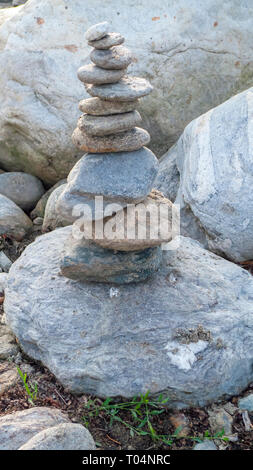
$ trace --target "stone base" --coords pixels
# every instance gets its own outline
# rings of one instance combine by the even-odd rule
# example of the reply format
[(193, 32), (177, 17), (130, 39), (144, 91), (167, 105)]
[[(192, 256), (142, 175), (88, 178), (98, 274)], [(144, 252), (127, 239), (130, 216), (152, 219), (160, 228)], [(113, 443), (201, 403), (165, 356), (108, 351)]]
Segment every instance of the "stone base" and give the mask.
[(112, 396), (130, 397), (150, 390), (152, 395), (162, 393), (170, 398), (169, 406), (202, 406), (212, 401), (240, 393), (253, 379), (253, 279), (247, 271), (205, 250), (197, 242), (181, 237), (179, 248), (174, 251), (163, 252), (163, 262), (157, 274), (146, 282), (124, 285), (117, 288), (111, 284), (72, 281), (60, 274), (60, 262), (64, 244), (71, 232), (71, 227), (65, 227), (44, 235), (28, 246), (22, 255), (11, 267), (5, 292), (5, 309), (7, 320), (19, 341), (20, 345), (27, 354), (45, 364), (67, 388), (76, 393), (90, 393), (101, 397)]

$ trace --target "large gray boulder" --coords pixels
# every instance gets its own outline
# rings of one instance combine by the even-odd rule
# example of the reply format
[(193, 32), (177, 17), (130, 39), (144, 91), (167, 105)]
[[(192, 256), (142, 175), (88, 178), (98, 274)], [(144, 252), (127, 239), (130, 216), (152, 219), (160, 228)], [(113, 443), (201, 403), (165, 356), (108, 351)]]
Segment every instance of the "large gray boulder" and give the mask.
[(0, 194), (1, 194), (7, 197), (17, 204), (19, 207), (26, 211), (33, 209), (45, 191), (44, 187), (39, 179), (33, 175), (21, 172), (7, 172), (0, 175)]
[(126, 37), (126, 44), (133, 52), (134, 60), (129, 69), (130, 73), (148, 78), (155, 90), (142, 101), (140, 108), (145, 128), (151, 133), (152, 148), (161, 155), (179, 136), (188, 122), (238, 92), (249, 87), (252, 79), (252, 0), (223, 2), (219, 0), (207, 0), (200, 5), (198, 0), (180, 0), (176, 2), (158, 2), (154, 0), (142, 0), (129, 6), (129, 2), (91, 0), (81, 1), (45, 0), (41, 2), (31, 0), (22, 7), (8, 9), (7, 21), (5, 10), (1, 10), (0, 26), (0, 162), (2, 169), (30, 172), (51, 184), (66, 176), (79, 156), (71, 141), (73, 126), (79, 116), (78, 101), (88, 95), (75, 73), (79, 67), (89, 62), (88, 56), (91, 50), (84, 38), (85, 31), (93, 24), (108, 20), (111, 30), (118, 31)]
[(5, 235), (16, 240), (20, 241), (31, 229), (33, 225), (31, 221), (27, 215), (23, 211), (20, 207), (19, 207), (12, 201), (6, 197), (0, 194), (0, 235)]
[[(174, 196), (178, 185), (176, 201), (181, 207), (181, 232), (199, 240), (211, 250), (228, 258), (238, 262), (253, 258), (253, 195), (252, 191), (253, 181), (253, 126), (252, 122), (253, 108), (253, 87), (248, 90), (237, 95), (193, 121), (189, 124), (175, 146), (166, 154), (161, 163), (155, 185), (158, 189), (163, 190), (166, 196)], [(180, 174), (180, 184), (177, 175), (178, 170)]]
[(152, 395), (162, 392), (170, 397), (170, 406), (202, 405), (241, 392), (253, 379), (252, 361), (253, 357), (253, 278), (246, 270), (203, 249), (198, 243), (184, 237), (174, 240), (180, 244), (172, 250), (164, 251), (162, 267), (154, 277), (145, 282), (117, 287), (113, 284), (83, 283), (65, 278), (60, 272), (60, 260), (64, 245), (71, 232), (71, 227), (64, 227), (37, 238), (11, 267), (6, 287), (4, 308), (7, 320), (25, 353), (46, 365), (66, 387), (76, 393), (91, 393), (102, 397), (111, 396), (129, 397), (150, 390)]

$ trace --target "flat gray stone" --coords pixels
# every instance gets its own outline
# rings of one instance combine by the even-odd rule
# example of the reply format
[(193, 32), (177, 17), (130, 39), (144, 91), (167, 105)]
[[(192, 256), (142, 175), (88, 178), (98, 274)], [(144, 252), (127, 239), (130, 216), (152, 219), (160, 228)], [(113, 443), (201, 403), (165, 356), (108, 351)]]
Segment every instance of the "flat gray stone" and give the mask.
[(26, 173), (18, 172), (6, 172), (0, 175), (0, 194), (4, 195), (14, 202), (21, 208), (26, 211), (33, 209), (40, 198), (44, 194), (45, 190), (40, 180), (36, 177), (32, 175)]
[(95, 450), (96, 446), (94, 441), (91, 435), (87, 429), (80, 424), (67, 423), (63, 423), (56, 426), (51, 427), (40, 432), (33, 437), (17, 450), (60, 450), (58, 451), (67, 450)]
[(86, 31), (85, 36), (86, 40), (89, 41), (97, 40), (105, 36), (106, 36), (109, 31), (109, 24), (106, 20), (105, 22), (98, 23), (92, 26)]
[(92, 115), (96, 115), (101, 116), (115, 114), (123, 113), (127, 112), (134, 111), (138, 105), (138, 100), (131, 101), (127, 102), (107, 101), (99, 99), (99, 98), (94, 97), (89, 99), (81, 100), (79, 104), (79, 109), (83, 112)]
[(97, 49), (103, 50), (108, 49), (113, 46), (122, 45), (120, 44), (124, 43), (125, 39), (120, 33), (112, 32), (113, 33), (108, 33), (107, 35), (100, 39), (93, 41), (88, 41), (88, 45)]
[(87, 240), (76, 240), (71, 236), (66, 242), (63, 251), (60, 267), (62, 275), (71, 279), (82, 282), (87, 281), (120, 284), (126, 284), (144, 281), (153, 275), (158, 269), (160, 265), (162, 257), (162, 252), (160, 247), (150, 248), (140, 251), (122, 252), (105, 249)]
[(93, 63), (98, 66), (105, 69), (126, 69), (129, 64), (131, 63), (132, 59), (132, 55), (131, 51), (127, 48), (123, 46), (115, 46), (107, 50), (103, 50), (93, 49), (90, 54), (90, 58)]
[(137, 77), (126, 76), (114, 84), (100, 85), (87, 85), (86, 88), (87, 91), (91, 96), (98, 97), (105, 100), (128, 101), (132, 101), (144, 96), (152, 92), (153, 88), (149, 82), (146, 79)]
[(88, 154), (81, 158), (69, 174), (68, 179), (68, 185), (65, 191), (69, 192), (76, 196), (94, 197), (95, 196), (103, 196), (113, 202), (117, 202), (136, 203), (142, 201), (151, 191), (158, 167), (158, 161), (154, 154), (148, 149), (144, 147), (136, 152), (96, 154)]
[(86, 152), (95, 153), (127, 152), (135, 151), (146, 145), (150, 142), (150, 136), (148, 132), (141, 128), (135, 127), (133, 129), (113, 135), (105, 136), (90, 136), (80, 129), (78, 128), (75, 129), (72, 135), (72, 141), (75, 146), (79, 149)]
[(0, 450), (17, 450), (29, 440), (38, 433), (43, 430), (63, 423), (68, 423), (69, 421), (58, 409), (45, 407), (34, 407), (27, 410), (12, 413), (0, 417)]
[(116, 83), (124, 76), (125, 72), (124, 70), (107, 70), (92, 64), (88, 64), (79, 68), (77, 73), (79, 80), (85, 83), (91, 84), (95, 84), (99, 85), (101, 84)]
[(217, 451), (218, 449), (214, 443), (214, 442), (210, 440), (206, 440), (202, 442), (195, 445), (193, 449), (193, 450), (198, 451), (213, 451), (211, 450)]
[(246, 410), (250, 412), (253, 412), (253, 393), (252, 393), (247, 396), (243, 398), (239, 399), (238, 403), (238, 407), (242, 410)]
[(141, 116), (138, 111), (132, 111), (132, 112), (117, 114), (109, 116), (93, 116), (86, 114), (82, 115), (79, 119), (78, 124), (78, 128), (82, 130), (87, 134), (92, 136), (101, 136), (114, 134), (126, 131), (131, 129), (140, 124), (142, 120)]
[(154, 395), (161, 392), (168, 397), (170, 406), (203, 406), (211, 402), (238, 394), (253, 380), (252, 362), (253, 352), (253, 317), (252, 313), (253, 283), (252, 276), (240, 267), (203, 249), (198, 243), (183, 237), (175, 240), (174, 250), (163, 251), (163, 262), (157, 273), (145, 282), (115, 287), (111, 284), (71, 281), (60, 274), (60, 263), (64, 244), (72, 232), (72, 227), (64, 227), (37, 238), (35, 242), (29, 245), (18, 260), (11, 267), (5, 292), (5, 306), (6, 318), (25, 352), (48, 367), (64, 385), (76, 393), (89, 393), (103, 397), (123, 396), (128, 398), (148, 390)]
[(6, 235), (18, 241), (22, 240), (23, 237), (31, 230), (33, 225), (31, 221), (27, 215), (23, 211), (20, 207), (19, 207), (12, 201), (6, 197), (0, 194), (0, 235)]

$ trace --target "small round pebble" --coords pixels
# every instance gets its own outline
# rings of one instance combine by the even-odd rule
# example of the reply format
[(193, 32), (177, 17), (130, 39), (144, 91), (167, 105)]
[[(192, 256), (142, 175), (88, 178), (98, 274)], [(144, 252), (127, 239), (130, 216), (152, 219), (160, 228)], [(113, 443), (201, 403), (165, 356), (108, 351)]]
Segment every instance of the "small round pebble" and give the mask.
[(117, 114), (109, 116), (92, 116), (85, 114), (80, 117), (78, 123), (78, 127), (84, 130), (88, 135), (101, 136), (108, 135), (125, 131), (131, 129), (136, 126), (140, 124), (142, 119), (138, 111), (134, 111), (126, 113)]
[(128, 101), (132, 101), (143, 96), (147, 95), (152, 92), (153, 88), (149, 82), (143, 78), (126, 76), (120, 80), (116, 83), (112, 85), (110, 84), (100, 86), (94, 85), (87, 85), (86, 89), (88, 93), (92, 96), (98, 97), (104, 100)]
[(125, 73), (125, 69), (117, 70), (113, 70), (103, 69), (92, 64), (88, 64), (83, 66), (79, 68), (77, 73), (79, 80), (83, 82), (83, 83), (100, 85), (101, 84), (108, 84), (117, 82), (123, 77)]
[(136, 100), (126, 102), (116, 101), (115, 102), (111, 101), (102, 100), (96, 97), (92, 97), (87, 99), (81, 100), (79, 104), (79, 110), (85, 113), (96, 116), (104, 116), (114, 114), (118, 114), (128, 112), (135, 110), (140, 101)]
[(106, 36), (109, 31), (109, 23), (107, 22), (101, 22), (90, 27), (86, 32), (85, 37), (87, 40), (88, 41), (98, 40)]
[(125, 40), (125, 38), (119, 33), (118, 33), (112, 32), (114, 33), (109, 33), (104, 37), (101, 39), (94, 41), (89, 41), (88, 44), (90, 46), (100, 50), (106, 50), (113, 46), (121, 45)]
[(109, 69), (125, 69), (131, 63), (132, 59), (132, 54), (130, 50), (123, 46), (115, 46), (107, 50), (103, 50), (93, 49), (90, 55), (91, 60), (96, 65), (102, 68)]

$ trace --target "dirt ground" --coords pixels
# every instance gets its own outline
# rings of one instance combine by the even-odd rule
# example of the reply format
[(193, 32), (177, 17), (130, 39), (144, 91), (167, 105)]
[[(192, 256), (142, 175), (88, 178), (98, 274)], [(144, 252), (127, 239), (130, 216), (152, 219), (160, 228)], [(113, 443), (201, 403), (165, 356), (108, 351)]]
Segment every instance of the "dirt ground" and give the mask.
[[(89, 418), (89, 412), (87, 404), (92, 397), (84, 395), (80, 396), (75, 396), (68, 392), (43, 365), (30, 359), (21, 352), (21, 362), (31, 365), (31, 372), (28, 377), (29, 381), (37, 383), (38, 393), (34, 406), (46, 406), (58, 408), (68, 415), (71, 421), (84, 424), (88, 421), (88, 427), (99, 449), (108, 450), (163, 450), (173, 449), (178, 450), (187, 450), (192, 449), (196, 442), (193, 438), (202, 438), (207, 430), (212, 437), (208, 416), (208, 408), (192, 408), (180, 411), (186, 418), (188, 430), (187, 437), (174, 437), (170, 446), (161, 441), (152, 439), (149, 435), (138, 435), (131, 433), (128, 427), (120, 421), (115, 421), (110, 425), (110, 418), (104, 410), (97, 415)], [(237, 436), (235, 442), (214, 439), (216, 446), (221, 450), (253, 450), (253, 426), (251, 431), (246, 431), (241, 412), (237, 410), (233, 417), (233, 434)], [(18, 383), (0, 397), (0, 416), (29, 408), (33, 405), (28, 402), (28, 397), (22, 382), (20, 378)], [(6, 255), (13, 261), (18, 258), (27, 245), (33, 241), (41, 232), (35, 232), (20, 243), (4, 238), (0, 238), (0, 250), (3, 249)], [(152, 425), (158, 435), (172, 436), (175, 429), (170, 420), (175, 411), (169, 409), (169, 402), (167, 408), (160, 414), (151, 417)], [(129, 425), (136, 426), (133, 417), (129, 411), (122, 411), (119, 415), (121, 419)], [(253, 382), (241, 395), (230, 398), (229, 402), (236, 406), (239, 398), (253, 392)], [(253, 263), (249, 262), (243, 266), (251, 271)], [(248, 415), (253, 424), (253, 413)], [(3, 312), (3, 308), (0, 304), (0, 316)]]

